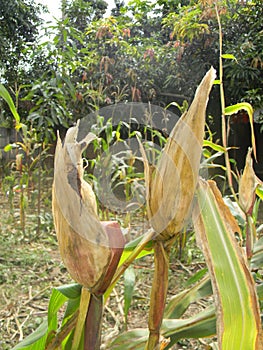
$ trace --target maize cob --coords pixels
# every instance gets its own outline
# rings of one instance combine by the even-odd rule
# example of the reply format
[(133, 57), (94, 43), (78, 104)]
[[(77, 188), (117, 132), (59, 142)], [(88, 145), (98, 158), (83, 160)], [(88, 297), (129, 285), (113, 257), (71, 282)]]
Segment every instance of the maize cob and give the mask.
[(70, 128), (67, 133), (63, 144), (58, 134), (57, 146), (55, 156), (55, 161), (52, 204), (55, 227), (57, 235), (61, 257), (72, 278), (79, 283), (88, 289), (91, 293), (100, 294), (104, 292), (109, 284), (117, 266), (124, 246), (124, 241), (120, 227), (117, 222), (100, 223), (97, 213), (96, 199), (91, 187), (83, 178), (83, 170), (82, 153), (95, 136), (89, 133), (82, 141), (77, 142), (78, 126), (78, 122), (77, 126)]
[(155, 169), (150, 168), (143, 150), (142, 151), (144, 161), (147, 192), (147, 209), (150, 222), (156, 233), (156, 238), (163, 240), (168, 240), (181, 231), (188, 217), (197, 183), (204, 134), (205, 118), (205, 113), (209, 94), (216, 76), (215, 71), (212, 67), (205, 76), (196, 91), (194, 99), (189, 109), (179, 120), (173, 129), (163, 150), (158, 163)]

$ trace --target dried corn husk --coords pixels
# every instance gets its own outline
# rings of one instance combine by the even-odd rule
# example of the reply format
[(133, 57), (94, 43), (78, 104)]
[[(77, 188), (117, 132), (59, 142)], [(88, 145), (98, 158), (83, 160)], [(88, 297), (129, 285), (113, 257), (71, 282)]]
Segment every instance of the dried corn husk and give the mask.
[(60, 253), (64, 263), (73, 279), (87, 288), (93, 293), (103, 293), (107, 287), (117, 266), (124, 244), (122, 233), (117, 223), (100, 223), (97, 213), (96, 200), (91, 187), (83, 178), (83, 170), (82, 153), (94, 138), (94, 135), (89, 134), (81, 141), (77, 143), (78, 125), (69, 129), (62, 144), (59, 134), (55, 156), (54, 178), (53, 187), (53, 197), (52, 201), (54, 221), (59, 245)]
[(188, 217), (197, 182), (204, 134), (205, 118), (205, 113), (209, 94), (216, 76), (215, 71), (212, 67), (207, 73), (198, 87), (196, 91), (194, 99), (189, 109), (179, 120), (173, 129), (165, 146), (156, 168), (153, 169), (149, 166), (143, 150), (142, 151), (144, 158), (146, 183), (147, 189), (147, 206), (148, 214), (151, 225), (157, 233), (159, 239), (167, 240), (182, 230)]
[(256, 195), (255, 191), (258, 184), (256, 176), (253, 167), (252, 152), (252, 148), (250, 148), (247, 154), (245, 167), (242, 175), (239, 182), (239, 203), (244, 212), (247, 213), (251, 214), (252, 212), (255, 201)]

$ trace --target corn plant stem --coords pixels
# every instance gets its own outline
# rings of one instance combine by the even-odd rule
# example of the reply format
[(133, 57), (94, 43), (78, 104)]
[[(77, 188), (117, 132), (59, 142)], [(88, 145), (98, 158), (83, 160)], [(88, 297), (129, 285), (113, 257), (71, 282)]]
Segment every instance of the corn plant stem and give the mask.
[(148, 324), (149, 332), (149, 337), (146, 345), (145, 350), (156, 350), (160, 348), (160, 330), (163, 318), (168, 287), (169, 253), (165, 250), (163, 241), (156, 241), (154, 245), (154, 261), (155, 267), (152, 287), (151, 294), (149, 316)]
[(125, 261), (121, 266), (119, 266), (111, 282), (111, 284), (109, 288), (117, 282), (120, 277), (124, 272), (136, 258), (145, 247), (153, 238), (155, 234), (155, 231), (151, 229), (150, 228), (143, 239), (142, 239), (138, 245), (131, 254)]
[(79, 313), (74, 333), (74, 336), (72, 344), (72, 350), (77, 350), (79, 347), (80, 342), (87, 314), (90, 301), (91, 294), (89, 292), (85, 287), (82, 287), (81, 294), (80, 304), (79, 309)]
[(96, 295), (92, 294), (91, 297), (88, 311), (86, 319), (84, 335), (84, 349), (87, 350), (100, 350), (101, 346), (101, 331), (102, 325), (103, 303), (103, 295)]
[(219, 33), (219, 69), (220, 91), (221, 110), (222, 132), (222, 139), (223, 147), (225, 148), (224, 157), (225, 157), (226, 171), (228, 182), (230, 190), (233, 195), (235, 199), (237, 199), (233, 186), (232, 176), (231, 171), (231, 167), (229, 158), (229, 154), (227, 150), (227, 127), (226, 123), (225, 106), (225, 99), (223, 81), (223, 49), (222, 28), (221, 24), (220, 17), (217, 5), (215, 5), (215, 8), (218, 25)]
[(252, 258), (253, 254), (253, 250), (254, 242), (256, 238), (256, 228), (252, 217), (250, 214), (246, 214), (246, 252), (247, 258), (250, 260)]

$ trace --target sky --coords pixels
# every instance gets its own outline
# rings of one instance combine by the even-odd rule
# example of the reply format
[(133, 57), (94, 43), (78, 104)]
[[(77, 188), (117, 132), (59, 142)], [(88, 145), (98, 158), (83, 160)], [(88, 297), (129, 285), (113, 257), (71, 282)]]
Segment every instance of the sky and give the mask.
[(53, 17), (58, 18), (62, 17), (61, 16), (61, 12), (59, 8), (60, 8), (61, 1), (59, 0), (37, 0), (36, 2), (40, 3), (47, 6), (50, 13), (51, 14), (47, 14), (43, 15), (44, 19), (47, 20), (52, 20)]
[[(46, 5), (47, 5), (49, 10), (50, 14), (44, 15), (43, 18), (47, 21), (53, 20), (52, 19), (53, 17), (58, 18), (62, 17), (61, 16), (61, 12), (59, 8), (60, 8), (61, 4), (61, 0), (37, 0), (36, 2)], [(110, 8), (112, 8), (114, 5), (114, 0), (109, 0), (105, 2), (107, 2)], [(110, 10), (109, 8), (107, 14), (110, 14)]]

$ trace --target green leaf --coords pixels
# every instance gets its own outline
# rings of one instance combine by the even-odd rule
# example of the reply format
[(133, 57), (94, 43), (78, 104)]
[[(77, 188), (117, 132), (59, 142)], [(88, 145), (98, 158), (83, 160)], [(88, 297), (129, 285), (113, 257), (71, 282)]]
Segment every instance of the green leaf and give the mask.
[(206, 268), (204, 268), (198, 271), (186, 281), (186, 287), (187, 287), (193, 284), (198, 282), (199, 281), (207, 274), (207, 270), (209, 269)]
[(73, 299), (69, 299), (67, 305), (66, 311), (65, 312), (63, 320), (63, 325), (69, 317), (73, 315), (78, 308), (80, 303), (80, 296), (79, 298)]
[(213, 84), (216, 85), (220, 85), (221, 83), (222, 82), (218, 79), (214, 80)]
[(76, 301), (76, 303), (71, 304), (67, 307), (62, 324), (65, 325), (79, 303), (80, 295), (82, 287), (76, 283), (65, 285), (53, 289), (50, 299), (48, 309), (48, 334), (49, 336), (47, 340), (47, 345), (51, 342), (57, 331), (58, 327), (58, 318), (57, 314), (61, 307), (68, 301)]
[(16, 109), (13, 101), (9, 93), (5, 87), (3, 86), (5, 85), (0, 84), (0, 95), (7, 103), (15, 119), (17, 124), (21, 123), (20, 122), (20, 117)]
[(69, 299), (75, 299), (80, 297), (81, 293), (82, 286), (80, 284), (76, 283), (71, 283), (73, 284), (69, 284), (61, 286), (57, 288), (56, 289), (62, 294)]
[(58, 325), (57, 314), (58, 310), (62, 307), (61, 306), (69, 299), (63, 295), (59, 290), (54, 288), (51, 295), (48, 308), (48, 328), (49, 334), (52, 330), (56, 331)]
[(128, 313), (131, 303), (132, 300), (135, 283), (135, 274), (134, 270), (132, 266), (129, 266), (124, 273), (124, 313), (126, 321), (127, 323), (127, 317)]
[[(166, 338), (170, 338), (170, 342), (168, 348), (172, 346), (176, 343), (181, 339), (190, 338), (200, 338), (212, 336), (216, 334), (216, 318), (214, 306), (211, 306), (206, 309), (191, 317), (186, 319), (164, 319), (162, 325), (161, 334)], [(225, 348), (229, 350), (231, 348)]]
[(19, 146), (16, 144), (8, 144), (4, 147), (4, 151), (7, 152), (11, 151), (13, 148), (17, 148)]
[(257, 186), (256, 191), (257, 196), (263, 201), (263, 186)]
[(218, 152), (223, 152), (224, 154), (226, 150), (225, 149), (223, 146), (216, 144), (208, 140), (204, 140), (203, 142), (203, 146), (205, 147), (209, 147)]
[(48, 326), (47, 320), (45, 320), (36, 330), (21, 342), (14, 347), (13, 350), (21, 350), (19, 349), (28, 350), (44, 350), (47, 336)]
[(167, 305), (164, 315), (165, 318), (175, 318), (177, 319), (181, 317), (187, 309), (192, 302), (196, 302), (200, 299), (212, 294), (211, 281), (208, 275), (191, 288), (185, 290), (173, 297), (171, 299)]
[(263, 283), (259, 284), (261, 285), (257, 285), (257, 294), (260, 301), (263, 301)]
[(249, 115), (253, 116), (253, 108), (249, 103), (245, 102), (241, 102), (234, 105), (229, 106), (225, 108), (225, 114), (228, 115), (232, 115), (237, 113), (242, 110), (246, 110)]
[(49, 343), (56, 332), (58, 327), (58, 319), (57, 314), (62, 305), (69, 300), (76, 301), (75, 305), (70, 305), (71, 309), (67, 308), (64, 319), (64, 324), (67, 318), (73, 313), (79, 303), (79, 298), (81, 290), (81, 286), (75, 282), (74, 284), (64, 285), (60, 287), (53, 289), (51, 295), (48, 308), (48, 320), (43, 323), (36, 331), (29, 336), (22, 342), (15, 347), (15, 349), (38, 350), (44, 350), (47, 342)]
[(236, 57), (232, 54), (222, 54), (221, 57), (225, 59), (228, 59), (237, 61)]
[[(213, 306), (210, 307), (199, 313), (198, 314), (186, 319), (164, 319), (162, 324), (161, 333), (165, 338), (170, 338), (170, 342), (166, 348), (168, 349), (176, 343), (181, 339), (188, 338), (198, 338), (212, 336), (216, 334), (216, 321), (215, 310)], [(144, 350), (147, 341), (148, 335), (148, 329), (133, 329), (135, 330), (128, 331), (121, 334), (110, 344), (110, 350), (121, 350), (125, 349), (132, 350)]]
[(235, 201), (233, 201), (228, 197), (224, 197), (224, 202), (226, 203), (230, 210), (232, 214), (238, 222), (239, 226), (244, 227), (246, 223), (246, 219), (244, 213)]
[(217, 319), (218, 339), (222, 349), (231, 349), (256, 350), (259, 342), (258, 335), (261, 329), (260, 319), (256, 294), (254, 285), (254, 281), (250, 273), (242, 252), (235, 239), (234, 233), (237, 231), (238, 226), (229, 209), (224, 203), (221, 195), (214, 182), (200, 181), (197, 191), (197, 197), (199, 209), (195, 208), (195, 218), (194, 223), (198, 240), (202, 248), (209, 269), (215, 295), (217, 302)]
[(113, 350), (125, 350), (123, 349), (132, 350), (144, 350), (145, 345), (148, 337), (148, 329), (133, 329), (135, 330), (128, 331), (121, 334), (110, 344), (110, 349)]
[(252, 269), (261, 269), (263, 266), (263, 237), (262, 237), (254, 244), (253, 255), (251, 259), (251, 265), (250, 265)]
[[(120, 260), (119, 262), (119, 266), (123, 264), (132, 253), (139, 243), (143, 238), (144, 237), (139, 237), (126, 244)], [(153, 254), (153, 248), (152, 250), (153, 244), (151, 240), (140, 253), (136, 258), (137, 259), (138, 259), (147, 255)]]
[(242, 102), (237, 104), (229, 106), (225, 108), (225, 115), (232, 115), (237, 113), (242, 110), (244, 110), (248, 113), (251, 130), (251, 141), (253, 152), (256, 159), (256, 147), (254, 130), (254, 126), (253, 113), (254, 113), (253, 108), (250, 103), (244, 102)]

